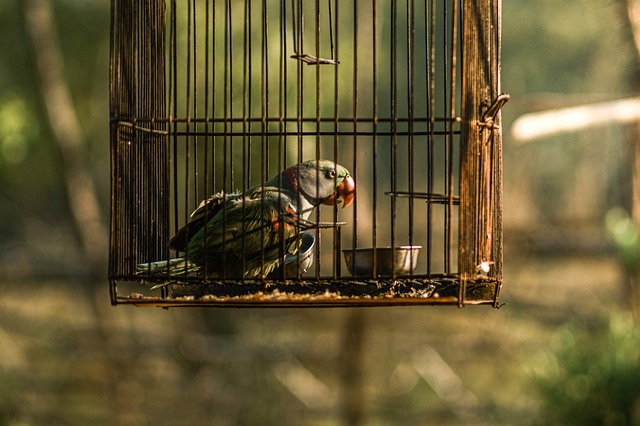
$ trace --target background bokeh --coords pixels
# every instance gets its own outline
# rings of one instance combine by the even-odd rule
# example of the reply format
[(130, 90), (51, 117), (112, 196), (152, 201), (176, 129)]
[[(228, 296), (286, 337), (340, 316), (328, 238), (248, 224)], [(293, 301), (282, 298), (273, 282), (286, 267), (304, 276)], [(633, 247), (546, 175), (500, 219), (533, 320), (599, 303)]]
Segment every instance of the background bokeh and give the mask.
[(636, 250), (631, 240), (629, 255), (611, 235), (638, 236), (636, 227), (624, 219), (632, 210), (632, 181), (636, 126), (614, 124), (522, 142), (511, 135), (512, 122), (526, 113), (636, 96), (640, 72), (628, 11), (634, 0), (505, 1), (503, 7), (503, 88), (512, 98), (503, 110), (505, 263), (502, 309), (483, 307), (410, 307), (347, 309), (159, 309), (109, 305), (105, 252), (91, 252), (70, 208), (73, 183), (65, 179), (69, 160), (52, 130), (43, 95), (43, 67), (39, 68), (29, 13), (35, 6), (51, 5), (64, 79), (80, 126), (82, 162), (91, 173), (103, 228), (107, 224), (109, 201), (109, 120), (108, 97), (109, 1), (105, 0), (0, 0), (0, 391), (0, 425), (139, 425), (143, 424), (288, 425), (476, 425), (549, 424), (640, 425), (640, 334), (631, 301)]

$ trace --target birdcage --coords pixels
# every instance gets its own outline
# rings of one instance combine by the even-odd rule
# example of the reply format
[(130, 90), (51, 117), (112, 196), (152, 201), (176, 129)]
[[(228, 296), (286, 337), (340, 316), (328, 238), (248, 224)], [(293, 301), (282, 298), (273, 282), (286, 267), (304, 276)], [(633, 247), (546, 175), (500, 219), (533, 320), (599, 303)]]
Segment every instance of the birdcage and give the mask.
[(112, 207), (109, 275), (111, 303), (162, 306), (319, 306), (420, 304), (435, 305), (489, 304), (497, 307), (502, 280), (502, 171), (500, 109), (509, 97), (500, 91), (500, 0), (350, 0), (234, 0), (112, 0), (110, 66)]

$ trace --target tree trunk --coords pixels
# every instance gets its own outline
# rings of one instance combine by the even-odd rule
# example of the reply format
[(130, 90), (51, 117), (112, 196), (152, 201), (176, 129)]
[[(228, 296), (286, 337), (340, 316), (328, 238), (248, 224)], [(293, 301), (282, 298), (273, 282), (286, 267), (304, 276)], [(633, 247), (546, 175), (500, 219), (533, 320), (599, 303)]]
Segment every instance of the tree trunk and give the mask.
[(62, 168), (71, 210), (85, 254), (91, 268), (91, 273), (102, 271), (106, 266), (107, 242), (107, 232), (101, 215), (94, 182), (85, 158), (83, 138), (77, 115), (72, 102), (69, 89), (63, 77), (63, 59), (61, 54), (49, 0), (24, 0), (27, 29), (30, 34), (36, 59), (42, 93), (55, 141), (60, 151), (63, 164)]

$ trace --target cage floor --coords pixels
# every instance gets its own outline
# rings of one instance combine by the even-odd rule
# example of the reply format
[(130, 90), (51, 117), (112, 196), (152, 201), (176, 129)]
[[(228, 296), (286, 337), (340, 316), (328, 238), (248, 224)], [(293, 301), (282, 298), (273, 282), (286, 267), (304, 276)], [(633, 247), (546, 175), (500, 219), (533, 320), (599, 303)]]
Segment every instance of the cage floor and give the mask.
[[(159, 296), (151, 296), (134, 290), (127, 296), (115, 296), (113, 300), (114, 304), (132, 304), (142, 306), (158, 306), (162, 307), (185, 306), (276, 307), (353, 306), (409, 305), (415, 304), (428, 305), (462, 305), (495, 304), (500, 285), (496, 280), (481, 278), (464, 283), (454, 277), (443, 277), (435, 278), (413, 277), (409, 279), (391, 279), (334, 281), (330, 280), (297, 281), (261, 281), (232, 284), (216, 282), (206, 284), (176, 283), (168, 285)], [(132, 284), (147, 288), (148, 282)], [(464, 299), (460, 300), (461, 286), (464, 286)]]

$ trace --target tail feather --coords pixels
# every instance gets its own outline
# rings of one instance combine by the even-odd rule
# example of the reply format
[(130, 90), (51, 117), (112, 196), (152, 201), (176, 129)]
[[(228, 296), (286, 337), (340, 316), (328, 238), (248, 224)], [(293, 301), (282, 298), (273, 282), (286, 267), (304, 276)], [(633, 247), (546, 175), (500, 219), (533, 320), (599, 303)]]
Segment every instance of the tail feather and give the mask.
[(174, 258), (176, 259), (171, 259), (139, 264), (137, 266), (138, 274), (165, 274), (167, 273), (175, 275), (185, 275), (200, 270), (200, 267), (184, 258)]

